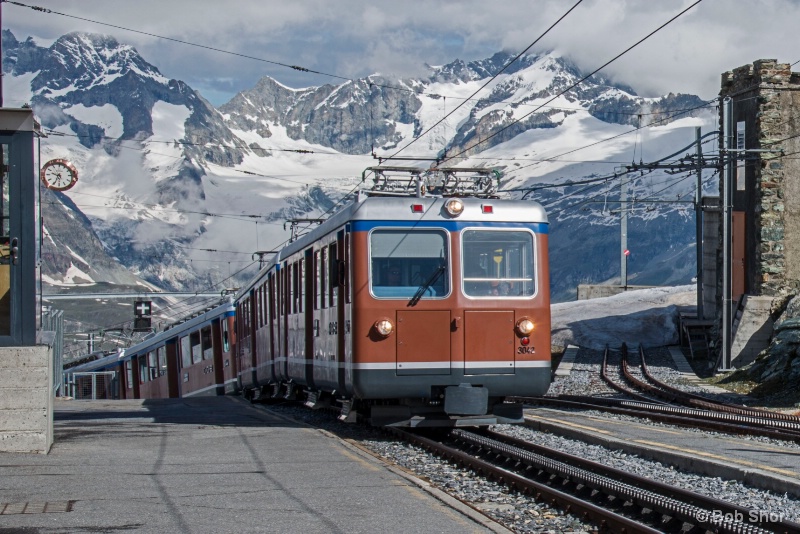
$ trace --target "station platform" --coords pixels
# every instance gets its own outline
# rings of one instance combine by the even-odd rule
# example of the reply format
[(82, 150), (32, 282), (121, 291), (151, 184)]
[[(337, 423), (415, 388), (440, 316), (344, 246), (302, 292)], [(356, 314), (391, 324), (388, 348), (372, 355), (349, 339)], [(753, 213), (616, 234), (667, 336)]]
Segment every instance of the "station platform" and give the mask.
[(213, 397), (197, 399), (97, 401), (55, 401), (54, 445), (48, 455), (0, 453), (0, 533), (73, 532), (223, 533), (227, 532), (342, 533), (389, 531), (458, 533), (473, 532), (508, 532), (505, 528), (440, 491), (321, 430), (311, 428), (234, 397)]

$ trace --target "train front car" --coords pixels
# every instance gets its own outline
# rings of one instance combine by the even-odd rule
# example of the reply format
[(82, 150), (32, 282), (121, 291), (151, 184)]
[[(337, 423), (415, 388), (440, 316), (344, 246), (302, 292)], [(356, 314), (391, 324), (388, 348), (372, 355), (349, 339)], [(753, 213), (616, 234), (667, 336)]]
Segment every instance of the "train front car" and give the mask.
[(355, 399), (367, 408), (373, 425), (420, 426), (459, 426), (522, 422), (522, 406), (504, 402), (505, 397), (543, 395), (551, 382), (550, 311), (548, 257), (548, 223), (543, 208), (534, 202), (462, 197), (373, 197), (366, 199), (352, 214), (352, 362), (350, 382)]

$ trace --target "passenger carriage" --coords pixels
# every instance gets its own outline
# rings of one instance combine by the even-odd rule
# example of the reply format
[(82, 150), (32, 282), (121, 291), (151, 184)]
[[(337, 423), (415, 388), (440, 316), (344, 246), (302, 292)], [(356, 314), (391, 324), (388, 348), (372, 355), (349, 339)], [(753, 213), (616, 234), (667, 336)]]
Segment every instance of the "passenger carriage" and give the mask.
[(117, 379), (114, 397), (124, 399), (174, 398), (235, 393), (239, 392), (238, 371), (234, 357), (234, 308), (232, 300), (228, 298), (223, 303), (190, 316), (124, 351), (70, 369), (68, 373), (115, 371)]

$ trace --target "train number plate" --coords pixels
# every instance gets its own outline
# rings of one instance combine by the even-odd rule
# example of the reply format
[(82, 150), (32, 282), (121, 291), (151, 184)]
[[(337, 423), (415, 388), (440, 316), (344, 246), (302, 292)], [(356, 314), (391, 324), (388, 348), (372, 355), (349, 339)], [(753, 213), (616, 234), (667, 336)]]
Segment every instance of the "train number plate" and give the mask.
[(535, 354), (535, 350), (534, 347), (530, 346), (521, 346), (517, 348), (517, 353), (520, 354)]

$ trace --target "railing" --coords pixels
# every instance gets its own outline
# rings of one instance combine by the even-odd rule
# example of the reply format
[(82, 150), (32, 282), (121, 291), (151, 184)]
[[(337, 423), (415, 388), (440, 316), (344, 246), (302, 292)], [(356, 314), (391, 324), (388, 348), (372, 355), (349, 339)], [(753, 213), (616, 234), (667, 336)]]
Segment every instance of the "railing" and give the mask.
[(63, 311), (50, 309), (43, 312), (41, 321), (42, 325), (42, 331), (50, 331), (54, 332), (53, 345), (53, 383), (52, 388), (56, 396), (63, 396), (65, 393), (65, 386), (63, 368), (63, 354), (64, 322)]
[(119, 380), (115, 371), (107, 371), (105, 372), (76, 372), (70, 374), (70, 380), (67, 384), (71, 392), (71, 396), (77, 400), (119, 399)]

